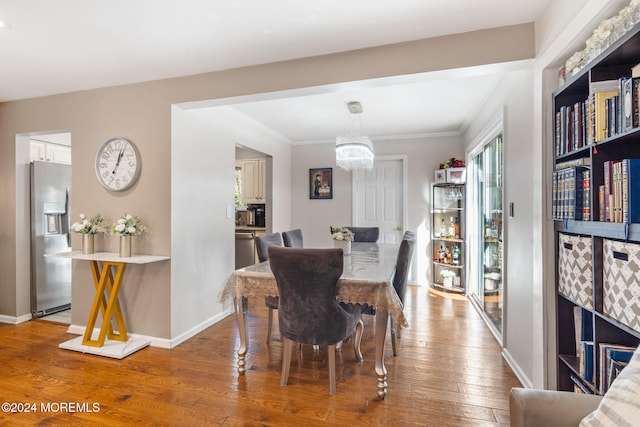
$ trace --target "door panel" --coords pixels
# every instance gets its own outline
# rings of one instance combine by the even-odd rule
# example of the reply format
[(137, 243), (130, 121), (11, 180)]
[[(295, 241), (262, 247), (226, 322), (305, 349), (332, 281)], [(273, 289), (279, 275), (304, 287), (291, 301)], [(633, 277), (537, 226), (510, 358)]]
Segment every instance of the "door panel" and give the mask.
[(364, 172), (360, 171), (355, 174), (356, 210), (356, 220), (354, 226), (371, 227), (376, 226), (380, 228), (380, 243), (396, 243), (401, 240), (403, 229), (402, 219), (403, 215), (403, 177), (401, 160), (384, 160), (375, 162), (373, 170)]

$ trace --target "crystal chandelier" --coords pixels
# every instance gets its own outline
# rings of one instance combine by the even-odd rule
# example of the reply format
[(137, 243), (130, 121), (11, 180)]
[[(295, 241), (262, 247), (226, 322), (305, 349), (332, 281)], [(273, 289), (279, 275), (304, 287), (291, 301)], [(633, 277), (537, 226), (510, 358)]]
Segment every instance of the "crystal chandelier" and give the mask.
[(361, 119), (362, 107), (359, 102), (349, 102), (347, 105), (350, 113), (351, 113), (349, 125), (345, 133), (336, 137), (336, 165), (344, 170), (373, 169), (374, 154), (371, 140), (363, 133)]

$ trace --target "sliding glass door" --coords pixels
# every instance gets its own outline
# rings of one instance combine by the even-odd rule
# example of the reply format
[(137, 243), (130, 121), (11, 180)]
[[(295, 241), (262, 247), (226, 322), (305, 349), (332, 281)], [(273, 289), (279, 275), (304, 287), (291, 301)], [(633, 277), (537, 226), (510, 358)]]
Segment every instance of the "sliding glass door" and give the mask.
[(473, 214), (471, 226), (475, 228), (472, 233), (473, 242), (470, 262), (472, 272), (475, 276), (470, 287), (470, 295), (473, 301), (484, 314), (490, 325), (499, 336), (502, 332), (503, 284), (503, 153), (502, 133), (484, 145), (480, 151), (471, 159), (471, 188), (470, 195)]

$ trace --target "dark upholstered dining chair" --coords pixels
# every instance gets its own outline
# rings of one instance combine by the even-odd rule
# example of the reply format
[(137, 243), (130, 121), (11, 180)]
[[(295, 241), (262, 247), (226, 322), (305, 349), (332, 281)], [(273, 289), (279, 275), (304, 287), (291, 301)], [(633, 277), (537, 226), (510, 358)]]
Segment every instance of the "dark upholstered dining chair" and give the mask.
[(377, 242), (379, 238), (379, 227), (352, 227), (350, 226), (345, 228), (347, 228), (353, 232), (354, 236), (354, 242)]
[[(393, 286), (404, 306), (408, 278), (408, 274), (416, 243), (416, 236), (414, 232), (410, 231), (405, 231), (398, 253), (393, 281)], [(397, 357), (397, 338), (396, 336), (399, 332), (392, 318), (390, 324), (393, 355)]]
[(303, 239), (302, 232), (299, 228), (294, 230), (286, 231), (282, 232), (282, 236), (285, 248), (286, 247), (303, 248)]
[[(255, 243), (259, 261), (262, 262), (269, 260), (268, 247), (271, 246), (282, 246), (282, 239), (280, 233), (274, 233), (263, 236), (259, 236), (255, 238)], [(278, 308), (278, 297), (268, 296), (265, 299), (265, 304), (268, 309), (268, 320), (266, 341), (269, 342), (271, 337), (273, 322), (273, 311)]]
[(362, 330), (362, 322), (359, 317), (344, 310), (336, 300), (337, 283), (343, 271), (343, 251), (339, 249), (317, 249), (283, 248), (272, 246), (268, 248), (271, 269), (276, 279), (279, 296), (279, 305), (278, 316), (281, 338), (283, 342), (283, 355), (281, 377), (281, 386), (287, 385), (290, 367), (292, 346), (294, 341), (301, 344), (327, 345), (330, 395), (336, 394), (335, 361), (336, 344), (350, 336), (354, 336), (354, 352), (358, 355), (360, 351), (356, 329)]
[[(407, 230), (404, 234), (397, 254), (395, 270), (392, 283), (397, 294), (402, 303), (404, 304), (405, 299), (408, 276), (409, 269), (415, 248), (416, 240), (416, 236), (414, 232)], [(394, 356), (397, 356), (397, 338), (398, 330), (392, 318), (390, 321), (390, 329), (393, 353)], [(374, 307), (367, 306), (362, 310), (362, 314), (375, 315), (376, 313)]]

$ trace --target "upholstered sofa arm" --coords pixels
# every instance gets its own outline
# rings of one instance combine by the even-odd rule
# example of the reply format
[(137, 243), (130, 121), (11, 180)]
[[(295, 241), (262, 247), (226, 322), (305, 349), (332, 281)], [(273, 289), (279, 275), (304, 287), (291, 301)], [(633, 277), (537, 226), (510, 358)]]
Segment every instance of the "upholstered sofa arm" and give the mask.
[(510, 427), (562, 427), (566, 426), (577, 427), (581, 419), (596, 409), (602, 397), (598, 396), (558, 391), (528, 389), (522, 388), (512, 388), (510, 395)]

